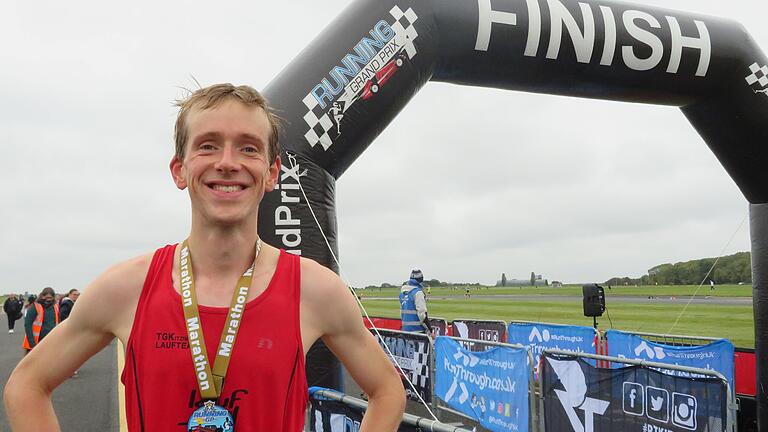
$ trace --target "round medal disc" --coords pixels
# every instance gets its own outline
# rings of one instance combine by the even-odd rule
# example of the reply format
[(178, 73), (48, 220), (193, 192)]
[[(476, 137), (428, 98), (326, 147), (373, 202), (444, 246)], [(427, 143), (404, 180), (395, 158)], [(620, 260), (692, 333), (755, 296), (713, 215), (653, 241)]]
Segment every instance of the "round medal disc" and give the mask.
[(187, 426), (189, 432), (228, 432), (233, 430), (233, 419), (230, 413), (224, 408), (215, 404), (213, 401), (206, 401), (203, 406), (194, 411), (190, 417)]

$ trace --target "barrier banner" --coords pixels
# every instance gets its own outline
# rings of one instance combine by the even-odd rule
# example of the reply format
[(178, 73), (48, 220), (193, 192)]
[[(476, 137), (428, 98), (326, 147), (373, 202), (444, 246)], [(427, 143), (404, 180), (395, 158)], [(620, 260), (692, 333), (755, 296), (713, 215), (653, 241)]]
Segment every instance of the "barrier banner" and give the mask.
[[(310, 432), (358, 432), (362, 421), (363, 413), (359, 410), (349, 406), (341, 402), (332, 400), (319, 400), (311, 397), (311, 401)], [(422, 430), (414, 426), (401, 424), (398, 429), (398, 432), (419, 432)]]
[(368, 329), (372, 329), (372, 324), (377, 328), (382, 329), (401, 330), (401, 321), (400, 319), (381, 317), (370, 317), (370, 322), (367, 318), (363, 317), (364, 324)]
[[(610, 356), (647, 360), (651, 361), (713, 370), (721, 373), (728, 379), (729, 385), (733, 390), (734, 370), (734, 345), (726, 339), (721, 339), (706, 345), (698, 346), (674, 346), (653, 342), (636, 335), (615, 330), (607, 330), (608, 352)], [(664, 370), (665, 373), (673, 374), (679, 376), (703, 377), (701, 375), (678, 371)], [(620, 367), (623, 365), (614, 363), (614, 367)]]
[(446, 319), (440, 318), (429, 318), (429, 322), (432, 329), (432, 335), (434, 339), (438, 336), (448, 336), (448, 323)]
[(592, 431), (597, 432), (725, 432), (727, 425), (727, 390), (724, 382), (714, 378), (688, 378), (673, 376), (642, 366), (631, 366), (620, 369), (603, 369), (593, 367), (581, 359), (567, 356), (553, 356), (545, 354), (542, 364), (542, 391), (544, 399), (545, 430), (563, 432), (573, 431), (578, 432)]
[[(546, 349), (557, 349), (595, 354), (596, 350), (595, 343), (595, 331), (592, 327), (565, 325), (556, 325), (536, 323), (510, 323), (508, 327), (508, 342), (512, 344), (521, 344), (529, 347), (534, 357), (534, 363), (538, 366), (541, 353)], [(590, 364), (594, 364), (594, 360), (589, 360)]]
[(435, 394), (452, 408), (461, 412), (478, 421), (484, 427), (492, 431), (504, 431), (527, 432), (529, 417), (528, 386), (530, 371), (527, 350), (498, 346), (483, 352), (473, 352), (464, 348), (456, 341), (448, 337), (440, 336), (435, 341), (436, 361), (436, 379)]
[[(454, 337), (473, 339), (480, 341), (507, 342), (506, 330), (506, 326), (504, 322), (500, 321), (464, 320), (454, 320), (451, 325)], [(462, 341), (461, 344), (466, 348), (473, 351), (483, 351), (493, 348), (493, 346), (471, 342)]]
[(383, 349), (393, 363), (400, 366), (405, 376), (401, 375), (401, 379), (408, 399), (419, 401), (418, 397), (408, 383), (409, 379), (421, 397), (426, 403), (431, 403), (432, 397), (432, 374), (430, 366), (430, 356), (432, 356), (431, 341), (428, 335), (413, 333), (396, 332), (380, 329), (381, 338), (373, 332)]

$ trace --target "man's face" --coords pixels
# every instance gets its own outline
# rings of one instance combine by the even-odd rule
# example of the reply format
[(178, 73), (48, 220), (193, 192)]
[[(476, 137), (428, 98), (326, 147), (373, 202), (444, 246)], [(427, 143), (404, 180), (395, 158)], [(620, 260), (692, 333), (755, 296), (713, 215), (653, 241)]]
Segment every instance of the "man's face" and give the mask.
[(176, 184), (180, 189), (188, 188), (192, 204), (193, 213), (210, 223), (231, 225), (256, 216), (259, 204), (265, 193), (274, 189), (280, 169), (279, 157), (273, 164), (269, 164), (269, 139), (271, 127), (263, 109), (248, 107), (236, 101), (227, 101), (218, 107), (207, 110), (193, 110), (187, 118), (188, 138), (183, 161), (172, 159), (170, 168)]
[(39, 298), (39, 302), (47, 305), (52, 304), (54, 299), (54, 295), (49, 293), (48, 293), (41, 295)]

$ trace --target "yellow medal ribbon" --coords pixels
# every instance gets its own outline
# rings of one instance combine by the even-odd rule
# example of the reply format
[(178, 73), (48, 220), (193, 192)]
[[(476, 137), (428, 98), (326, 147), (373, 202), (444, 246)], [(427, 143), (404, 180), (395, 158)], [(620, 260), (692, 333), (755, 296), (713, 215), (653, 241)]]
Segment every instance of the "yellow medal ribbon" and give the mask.
[(256, 251), (253, 264), (245, 271), (238, 281), (234, 291), (226, 322), (224, 326), (212, 368), (208, 357), (201, 324), (195, 290), (188, 239), (183, 242), (180, 254), (180, 288), (190, 351), (192, 358), (199, 390), (203, 400), (216, 400), (221, 393), (233, 348), (243, 315), (248, 293), (252, 280), (254, 265), (260, 253), (262, 243), (259, 237), (256, 244)]

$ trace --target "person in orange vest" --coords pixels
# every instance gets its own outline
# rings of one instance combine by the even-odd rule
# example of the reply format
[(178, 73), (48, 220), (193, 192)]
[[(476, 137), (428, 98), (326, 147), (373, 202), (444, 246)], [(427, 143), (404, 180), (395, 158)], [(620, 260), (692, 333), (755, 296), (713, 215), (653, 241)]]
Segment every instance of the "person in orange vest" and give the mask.
[(25, 318), (25, 336), (23, 346), (27, 353), (37, 345), (59, 322), (59, 306), (54, 302), (55, 292), (51, 287), (46, 287), (41, 292), (36, 302), (27, 311)]

